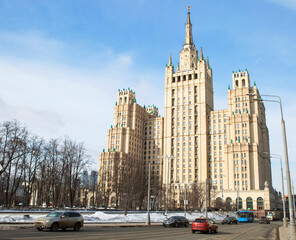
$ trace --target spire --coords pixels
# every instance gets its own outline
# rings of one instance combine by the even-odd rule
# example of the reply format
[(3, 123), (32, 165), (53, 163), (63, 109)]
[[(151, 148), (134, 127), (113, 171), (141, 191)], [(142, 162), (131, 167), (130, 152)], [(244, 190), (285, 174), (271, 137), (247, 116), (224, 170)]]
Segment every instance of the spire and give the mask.
[(192, 27), (190, 19), (190, 6), (188, 6), (187, 9), (188, 9), (188, 13), (186, 27), (185, 46), (186, 44), (190, 45), (193, 45), (192, 28)]
[(203, 55), (202, 48), (201, 46), (200, 56), (200, 60), (203, 60)]
[(172, 64), (172, 60), (171, 53), (170, 54), (168, 66), (170, 66)]
[(188, 12), (187, 23), (185, 24), (191, 24), (190, 17), (190, 6), (187, 6)]

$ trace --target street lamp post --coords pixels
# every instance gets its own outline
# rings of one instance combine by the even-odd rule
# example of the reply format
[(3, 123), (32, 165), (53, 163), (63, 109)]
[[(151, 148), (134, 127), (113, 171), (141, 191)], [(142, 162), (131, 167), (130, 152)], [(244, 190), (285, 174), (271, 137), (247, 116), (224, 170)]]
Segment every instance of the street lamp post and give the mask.
[(186, 184), (184, 184), (185, 188), (185, 194), (184, 207), (184, 217), (186, 217), (186, 211), (187, 197), (187, 189)]
[(293, 203), (293, 207), (294, 217), (295, 215), (295, 199), (294, 188), (293, 179), (292, 182), (292, 189)]
[(151, 165), (149, 161), (148, 177), (148, 187), (147, 202), (147, 214), (146, 225), (150, 225), (150, 170), (151, 172), (150, 167), (151, 169), (150, 165)]
[(238, 183), (237, 190), (237, 211), (239, 211), (240, 207), (239, 209), (240, 201), (239, 197), (240, 199), (239, 194), (239, 185)]
[(171, 155), (170, 157), (166, 155), (165, 156), (165, 157), (163, 158), (168, 159), (167, 170), (167, 182), (166, 197), (166, 208), (165, 213), (167, 216), (168, 212), (168, 194), (169, 178), (169, 169), (170, 163), (169, 165), (170, 160), (174, 158), (174, 155)]
[(205, 209), (206, 219), (207, 217), (207, 178), (205, 181)]
[[(217, 183), (215, 179), (213, 180), (207, 180), (206, 178), (205, 183), (205, 209), (206, 219), (208, 215), (208, 207), (207, 209), (208, 201), (208, 190), (207, 184), (208, 182), (213, 184), (213, 186), (216, 186)], [(209, 192), (209, 204), (211, 200), (210, 194), (210, 191)], [(209, 189), (210, 190), (210, 187)]]
[(226, 175), (221, 174), (220, 177), (222, 181), (221, 184), (222, 182), (221, 187), (222, 187), (221, 192), (222, 202), (222, 204), (224, 199), (223, 188), (223, 177)]
[[(282, 196), (283, 212), (283, 227), (287, 227), (286, 214), (285, 198), (283, 197), (285, 196), (284, 191), (284, 179), (283, 175), (282, 160), (281, 156), (277, 154), (270, 154), (270, 157), (280, 159), (281, 170), (281, 174), (282, 188)], [(268, 152), (264, 152), (265, 154), (269, 154)]]
[[(263, 96), (276, 98), (279, 100), (268, 100), (258, 99), (254, 99), (254, 101), (261, 101), (274, 102), (279, 103), (281, 112), (281, 121), (283, 138), (284, 148), (285, 158), (286, 170), (287, 186), (289, 201), (289, 207), (290, 223), (289, 227), (290, 231), (290, 239), (296, 239), (295, 226), (292, 197), (291, 184), (290, 172), (289, 168), (288, 151), (286, 134), (285, 123), (283, 116), (282, 106), (281, 99), (279, 96), (273, 95), (260, 95)], [(246, 94), (250, 96), (255, 96), (255, 94)]]

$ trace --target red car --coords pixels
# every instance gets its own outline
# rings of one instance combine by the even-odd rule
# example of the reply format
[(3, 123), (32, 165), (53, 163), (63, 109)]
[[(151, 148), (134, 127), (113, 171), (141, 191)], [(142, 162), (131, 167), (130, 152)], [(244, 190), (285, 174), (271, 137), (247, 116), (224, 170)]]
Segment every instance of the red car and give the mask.
[(212, 219), (206, 218), (196, 218), (192, 223), (192, 233), (196, 233), (194, 232), (198, 231), (210, 233), (217, 233), (218, 231), (218, 227)]

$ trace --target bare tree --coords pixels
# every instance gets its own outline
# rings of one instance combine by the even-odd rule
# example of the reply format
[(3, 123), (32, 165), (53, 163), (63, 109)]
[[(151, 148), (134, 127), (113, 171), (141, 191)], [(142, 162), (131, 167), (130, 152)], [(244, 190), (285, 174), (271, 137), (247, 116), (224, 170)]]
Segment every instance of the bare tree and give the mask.
[(189, 207), (190, 209), (194, 209), (201, 210), (205, 203), (205, 188), (204, 184), (200, 183), (194, 183), (196, 184), (192, 184), (189, 193), (188, 201), (189, 203)]
[(66, 187), (68, 194), (70, 202), (70, 206), (73, 207), (74, 202), (77, 191), (79, 187), (82, 172), (85, 167), (89, 162), (90, 158), (89, 157), (86, 153), (85, 149), (82, 143), (81, 144), (77, 144), (69, 139), (65, 139), (63, 145), (62, 149), (63, 161), (66, 165), (66, 172), (65, 179)]
[(23, 174), (23, 167), (25, 163), (25, 156), (27, 153), (26, 140), (27, 142), (28, 132), (26, 128), (20, 125), (20, 123), (16, 121), (11, 122), (5, 122), (0, 125), (0, 163), (1, 165), (0, 174), (4, 192), (5, 204), (7, 206), (11, 206), (13, 200), (22, 180)]
[(28, 139), (27, 146), (28, 150), (26, 156), (26, 161), (24, 165), (24, 172), (23, 183), (24, 197), (23, 202), (25, 206), (28, 206), (32, 197), (33, 197), (32, 202), (35, 203), (36, 195), (32, 196), (36, 188), (37, 184), (37, 172), (41, 158), (43, 153), (42, 149), (44, 142), (44, 140), (39, 138), (38, 136), (32, 136)]

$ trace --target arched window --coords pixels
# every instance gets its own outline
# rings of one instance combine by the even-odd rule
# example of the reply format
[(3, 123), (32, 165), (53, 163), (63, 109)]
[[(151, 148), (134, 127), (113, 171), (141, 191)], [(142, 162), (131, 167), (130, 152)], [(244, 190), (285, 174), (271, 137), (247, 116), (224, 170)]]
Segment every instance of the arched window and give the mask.
[(237, 81), (236, 79), (235, 84), (238, 88), (238, 80)]
[(242, 82), (242, 86), (245, 87), (245, 79), (243, 79)]
[(247, 209), (249, 210), (253, 210), (253, 201), (251, 197), (248, 197), (246, 200), (247, 205)]
[(264, 202), (262, 197), (258, 197), (257, 200), (257, 210), (263, 210), (264, 208)]

